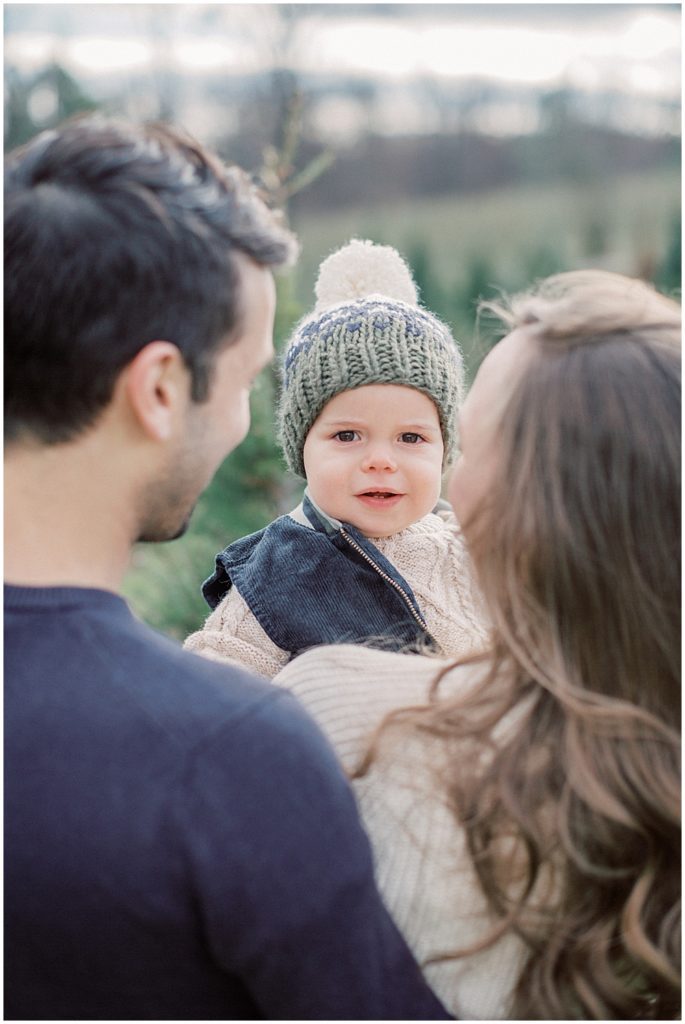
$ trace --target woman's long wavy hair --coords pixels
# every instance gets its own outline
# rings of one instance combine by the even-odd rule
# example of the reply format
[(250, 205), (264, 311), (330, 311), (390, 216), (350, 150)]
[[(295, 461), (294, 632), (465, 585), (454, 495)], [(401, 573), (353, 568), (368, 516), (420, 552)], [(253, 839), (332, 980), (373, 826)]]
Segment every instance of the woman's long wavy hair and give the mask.
[(587, 271), (558, 275), (493, 311), (510, 327), (528, 332), (535, 352), (510, 397), (499, 429), (499, 474), (486, 503), (464, 530), (495, 631), (482, 683), (464, 700), (441, 698), (437, 678), (429, 708), (404, 710), (393, 717), (455, 743), (447, 782), (453, 809), (464, 829), (479, 882), (499, 923), (478, 949), (511, 930), (522, 937), (530, 950), (515, 993), (513, 1019), (678, 1017), (680, 1012), (680, 463), (680, 307), (643, 283), (605, 272)]

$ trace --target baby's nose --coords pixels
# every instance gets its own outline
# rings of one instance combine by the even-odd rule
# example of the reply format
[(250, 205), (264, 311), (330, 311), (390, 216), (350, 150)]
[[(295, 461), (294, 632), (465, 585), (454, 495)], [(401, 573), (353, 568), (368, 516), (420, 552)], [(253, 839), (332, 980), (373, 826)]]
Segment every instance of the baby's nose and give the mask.
[(394, 472), (397, 468), (397, 464), (392, 452), (389, 447), (381, 445), (369, 449), (363, 456), (362, 465), (363, 470), (367, 472), (379, 471)]

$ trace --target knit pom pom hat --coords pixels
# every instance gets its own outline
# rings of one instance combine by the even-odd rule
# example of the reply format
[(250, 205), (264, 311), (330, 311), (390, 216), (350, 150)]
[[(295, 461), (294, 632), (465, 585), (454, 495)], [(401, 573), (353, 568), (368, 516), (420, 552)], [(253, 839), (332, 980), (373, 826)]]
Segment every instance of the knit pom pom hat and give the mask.
[(406, 263), (394, 248), (354, 239), (322, 262), (315, 289), (317, 302), (312, 313), (305, 317), (296, 327), (286, 347), (278, 419), (280, 441), (289, 469), (304, 477), (303, 450), (307, 434), (328, 401), (343, 391), (378, 383), (403, 385), (419, 390), (432, 399), (438, 412), (444, 442), (446, 466), (453, 460), (455, 445), (455, 415), (463, 393), (463, 365), (460, 351), (448, 328), (431, 313), (419, 307), (416, 287)]

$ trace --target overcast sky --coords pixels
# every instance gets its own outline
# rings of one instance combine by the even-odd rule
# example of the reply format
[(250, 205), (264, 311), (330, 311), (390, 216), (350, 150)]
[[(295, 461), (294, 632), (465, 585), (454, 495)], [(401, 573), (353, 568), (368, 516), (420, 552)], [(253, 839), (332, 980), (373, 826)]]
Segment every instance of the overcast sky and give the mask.
[(79, 77), (92, 78), (103, 72), (138, 71), (165, 62), (188, 74), (204, 71), (241, 74), (264, 69), (277, 60), (289, 61), (300, 71), (369, 75), (399, 79), (416, 75), (488, 78), (502, 82), (533, 84), (569, 84), (588, 89), (615, 89), (670, 99), (680, 97), (680, 6), (659, 4), (293, 4), (295, 17), (289, 29), (286, 4), (97, 4), (8, 4), (4, 5), (6, 62), (30, 72), (56, 58)]

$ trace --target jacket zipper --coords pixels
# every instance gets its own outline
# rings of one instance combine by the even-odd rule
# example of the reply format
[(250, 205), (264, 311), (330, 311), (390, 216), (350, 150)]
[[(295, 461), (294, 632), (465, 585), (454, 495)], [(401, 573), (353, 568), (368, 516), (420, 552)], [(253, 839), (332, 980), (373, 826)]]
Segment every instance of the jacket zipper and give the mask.
[(383, 579), (395, 589), (401, 596), (415, 620), (421, 627), (432, 641), (436, 642), (429, 631), (426, 623), (416, 610), (407, 594), (400, 585), (383, 571), (355, 540), (340, 526), (340, 533), (347, 541)]

